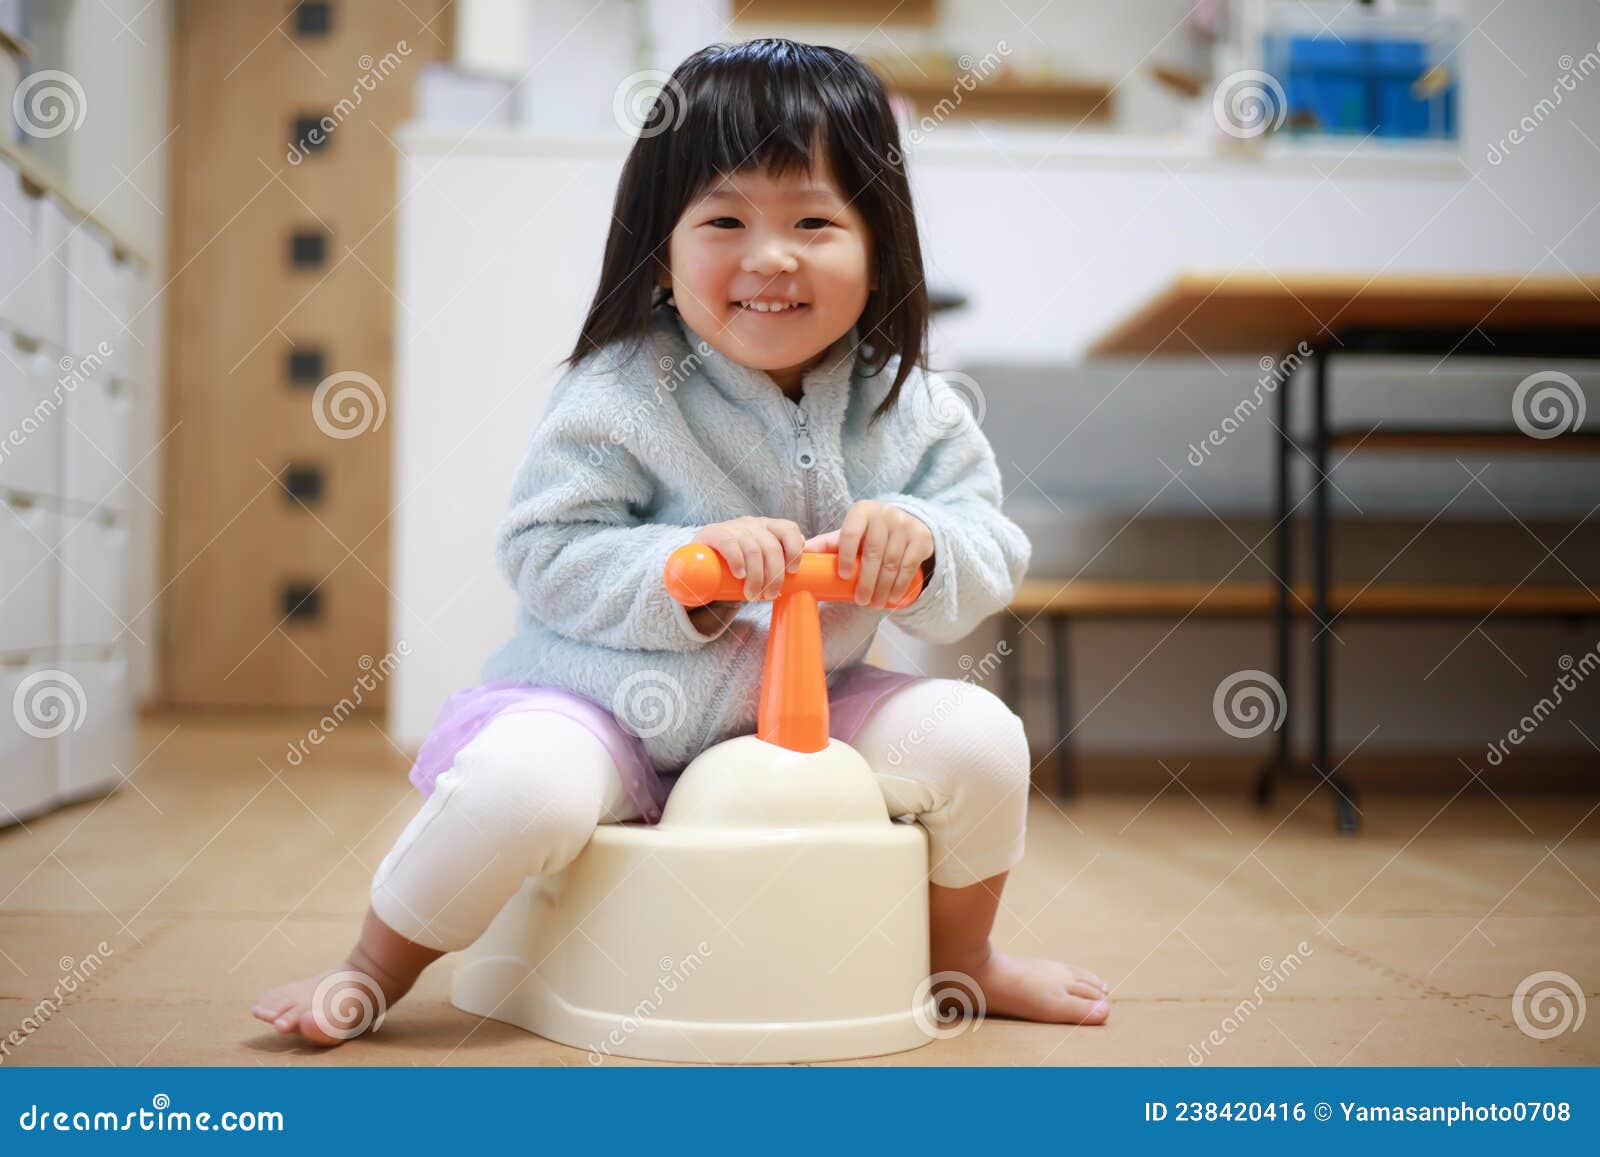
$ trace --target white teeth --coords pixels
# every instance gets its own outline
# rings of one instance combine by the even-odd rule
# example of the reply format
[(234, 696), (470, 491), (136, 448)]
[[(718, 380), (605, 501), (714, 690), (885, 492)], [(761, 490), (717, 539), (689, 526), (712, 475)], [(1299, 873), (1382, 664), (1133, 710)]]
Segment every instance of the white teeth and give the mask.
[(780, 312), (798, 307), (801, 303), (778, 303), (750, 302), (740, 302), (742, 307), (760, 312)]

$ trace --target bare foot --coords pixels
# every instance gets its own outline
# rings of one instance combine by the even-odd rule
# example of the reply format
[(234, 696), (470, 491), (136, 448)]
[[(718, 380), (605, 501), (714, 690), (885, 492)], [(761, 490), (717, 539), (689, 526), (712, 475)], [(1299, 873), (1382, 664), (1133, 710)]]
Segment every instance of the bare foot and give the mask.
[(257, 998), (251, 1009), (253, 1015), (286, 1035), (297, 1034), (314, 1045), (333, 1046), (378, 1028), (390, 1006), (404, 990), (390, 997), (378, 981), (346, 960), (335, 968), (270, 990)]
[(296, 1034), (316, 1045), (333, 1046), (379, 1028), (389, 1008), (409, 991), (424, 968), (444, 953), (409, 941), (384, 924), (369, 907), (358, 943), (346, 959), (334, 968), (270, 990), (258, 997), (250, 1010), (256, 1018), (268, 1023), (284, 1035)]
[(1109, 1014), (1108, 985), (1092, 972), (1053, 960), (1017, 956), (991, 951), (981, 965), (950, 971), (970, 977), (982, 994), (981, 1004), (973, 1001), (969, 986), (954, 975), (946, 984), (935, 984), (934, 993), (939, 997), (941, 1015), (973, 1014), (1006, 1017), (1049, 1023), (1104, 1024)]

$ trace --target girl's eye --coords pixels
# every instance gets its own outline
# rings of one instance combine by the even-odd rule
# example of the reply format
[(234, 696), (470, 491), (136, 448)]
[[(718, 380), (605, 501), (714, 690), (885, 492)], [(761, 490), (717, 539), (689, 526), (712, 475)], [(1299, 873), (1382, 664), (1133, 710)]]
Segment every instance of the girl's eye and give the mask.
[(717, 228), (732, 228), (739, 227), (740, 223), (737, 218), (727, 217), (718, 217), (707, 223)]
[(814, 217), (809, 217), (801, 220), (799, 224), (801, 228), (814, 229), (819, 229), (824, 228), (831, 224), (830, 220), (826, 218)]

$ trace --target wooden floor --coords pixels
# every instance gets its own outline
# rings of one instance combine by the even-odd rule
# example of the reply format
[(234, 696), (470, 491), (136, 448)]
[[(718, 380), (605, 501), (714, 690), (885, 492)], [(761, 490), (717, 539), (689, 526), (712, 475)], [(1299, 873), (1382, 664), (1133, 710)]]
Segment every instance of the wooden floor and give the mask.
[[(1026, 859), (1007, 890), (997, 938), (1009, 950), (1062, 956), (1110, 979), (1116, 1003), (1108, 1026), (1078, 1029), (990, 1020), (913, 1052), (863, 1064), (1177, 1065), (1600, 1064), (1600, 1009), (1544, 1040), (1520, 1029), (1512, 993), (1534, 973), (1565, 973), (1592, 1004), (1600, 989), (1600, 800), (1591, 795), (1494, 796), (1482, 791), (1364, 798), (1366, 832), (1354, 839), (1334, 835), (1326, 799), (1287, 790), (1269, 811), (1255, 812), (1235, 791), (1194, 798), (1173, 784), (1159, 795), (1096, 796), (1063, 808), (1035, 793)], [(144, 761), (121, 791), (0, 832), (0, 1037), (20, 1026), (58, 986), (75, 987), (12, 1047), (5, 1064), (173, 1065), (308, 1064), (586, 1065), (586, 1054), (456, 1010), (447, 1002), (449, 958), (434, 967), (374, 1035), (329, 1052), (294, 1045), (248, 1016), (249, 1001), (266, 986), (335, 963), (349, 947), (374, 868), (420, 801), (404, 778), (408, 763), (371, 720), (349, 720), (296, 768), (286, 754), (309, 721), (156, 719), (143, 725)]]

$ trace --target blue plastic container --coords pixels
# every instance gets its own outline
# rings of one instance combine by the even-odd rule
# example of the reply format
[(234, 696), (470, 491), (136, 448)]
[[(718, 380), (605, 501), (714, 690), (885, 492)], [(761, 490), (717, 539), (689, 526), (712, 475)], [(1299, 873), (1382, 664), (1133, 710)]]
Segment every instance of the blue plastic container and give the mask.
[(1263, 45), (1270, 72), (1281, 81), (1286, 99), (1290, 130), (1403, 139), (1455, 139), (1455, 83), (1430, 96), (1418, 99), (1412, 87), (1431, 67), (1429, 45), (1417, 40), (1286, 35), (1269, 36)]

